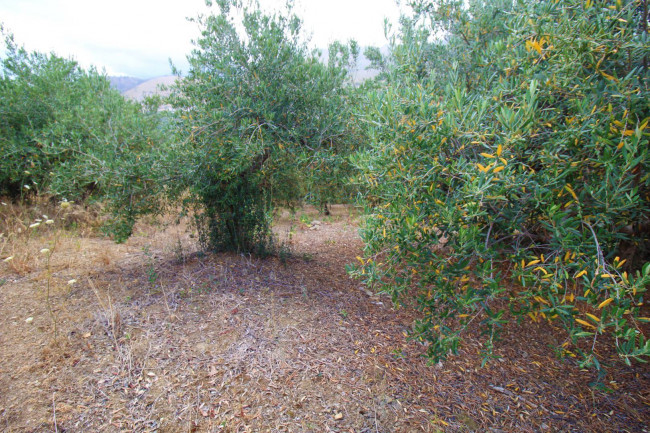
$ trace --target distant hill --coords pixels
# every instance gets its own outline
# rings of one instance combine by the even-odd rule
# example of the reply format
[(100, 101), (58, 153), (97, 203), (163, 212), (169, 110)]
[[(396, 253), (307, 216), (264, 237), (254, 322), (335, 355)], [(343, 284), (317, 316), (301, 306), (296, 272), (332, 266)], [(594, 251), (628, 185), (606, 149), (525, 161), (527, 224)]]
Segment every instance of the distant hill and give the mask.
[[(163, 96), (167, 96), (170, 91), (160, 91), (159, 86), (170, 86), (174, 84), (179, 77), (170, 74), (169, 76), (156, 77), (148, 80), (144, 80), (133, 77), (108, 77), (113, 87), (117, 89), (127, 98), (138, 101), (143, 101), (146, 96), (157, 94)], [(379, 71), (372, 69), (368, 69), (370, 62), (363, 54), (364, 48), (362, 48), (359, 56), (357, 62), (355, 69), (351, 72), (355, 83), (360, 83), (377, 75)], [(327, 62), (328, 57), (327, 50), (322, 50), (320, 58), (320, 62)], [(385, 55), (388, 51), (388, 47), (384, 46), (379, 49)]]
[(116, 89), (121, 93), (129, 90), (144, 82), (145, 80), (133, 77), (123, 76), (109, 76), (108, 78), (110, 82), (112, 87)]
[(168, 95), (170, 91), (160, 91), (159, 86), (163, 85), (168, 86), (173, 85), (179, 77), (171, 75), (167, 76), (158, 77), (142, 82), (126, 91), (122, 92), (125, 97), (133, 100), (142, 101), (147, 96), (157, 94), (164, 96)]

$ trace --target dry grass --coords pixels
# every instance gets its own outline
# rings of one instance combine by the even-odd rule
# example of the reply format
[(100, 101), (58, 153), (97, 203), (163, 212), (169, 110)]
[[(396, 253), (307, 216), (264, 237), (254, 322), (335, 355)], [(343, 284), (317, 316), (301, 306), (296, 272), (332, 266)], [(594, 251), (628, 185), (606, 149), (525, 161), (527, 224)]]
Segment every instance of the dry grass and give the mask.
[[(344, 274), (344, 264), (353, 261), (361, 248), (355, 221), (346, 208), (337, 207), (333, 217), (317, 216), (311, 209), (305, 221), (321, 220), (321, 224), (308, 225), (286, 215), (275, 228), (296, 253), (287, 263), (228, 254), (204, 255), (198, 251), (190, 229), (183, 225), (140, 224), (127, 244), (117, 245), (95, 233), (93, 219), (63, 229), (64, 223), (5, 237), (0, 259), (14, 254), (14, 260), (0, 263), (3, 282), (0, 291), (0, 430), (9, 432), (74, 431), (120, 432), (124, 431), (193, 432), (434, 432), (645, 431), (650, 414), (648, 389), (650, 374), (644, 366), (614, 369), (617, 382), (608, 382), (613, 392), (596, 391), (587, 386), (593, 374), (579, 371), (572, 361), (554, 358), (549, 348), (555, 331), (541, 324), (521, 338), (522, 329), (513, 326), (505, 332), (515, 343), (498, 347), (499, 360), (480, 369), (479, 340), (469, 339), (459, 356), (442, 365), (429, 366), (421, 356), (424, 347), (403, 337), (415, 317), (408, 309), (393, 310), (388, 299), (371, 294)], [(38, 251), (54, 239), (58, 241), (51, 259), (52, 303), (58, 319), (60, 338), (53, 340), (52, 325), (44, 301), (45, 261)], [(4, 222), (6, 231), (26, 226), (39, 214), (55, 215), (56, 208), (21, 209), (13, 206)], [(67, 221), (61, 213), (56, 221)]]

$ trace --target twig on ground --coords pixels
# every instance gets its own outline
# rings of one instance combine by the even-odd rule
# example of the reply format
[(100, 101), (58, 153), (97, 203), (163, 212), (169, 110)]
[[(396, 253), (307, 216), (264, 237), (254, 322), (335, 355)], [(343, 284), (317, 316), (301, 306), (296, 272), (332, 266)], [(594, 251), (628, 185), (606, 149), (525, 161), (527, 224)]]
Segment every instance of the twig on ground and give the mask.
[(56, 413), (55, 394), (57, 393), (53, 393), (53, 398), (52, 396), (53, 404), (53, 421), (55, 429), (55, 433), (58, 433), (58, 426), (56, 417)]

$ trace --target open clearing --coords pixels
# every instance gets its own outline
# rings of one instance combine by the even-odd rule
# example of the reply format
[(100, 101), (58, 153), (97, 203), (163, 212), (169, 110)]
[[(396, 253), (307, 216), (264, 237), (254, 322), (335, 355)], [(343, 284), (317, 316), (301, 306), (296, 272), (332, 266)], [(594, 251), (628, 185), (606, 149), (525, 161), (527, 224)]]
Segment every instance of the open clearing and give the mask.
[[(346, 275), (344, 267), (362, 252), (356, 220), (345, 207), (336, 206), (331, 217), (318, 216), (312, 209), (297, 213), (308, 217), (290, 224), (286, 218), (276, 225), (280, 236), (286, 239), (290, 230), (294, 255), (284, 264), (278, 259), (259, 260), (232, 254), (200, 254), (186, 224), (138, 224), (134, 236), (122, 246), (85, 229), (63, 231), (52, 227), (5, 242), (2, 258), (15, 253), (14, 260), (0, 263), (0, 430), (8, 432), (149, 432), (467, 432), (645, 432), (650, 415), (650, 371), (646, 365), (612, 367), (605, 381), (609, 391), (589, 388), (595, 373), (580, 370), (572, 359), (557, 358), (549, 347), (561, 344), (564, 334), (547, 324), (508, 327), (496, 351), (498, 358), (482, 369), (479, 338), (467, 337), (459, 355), (439, 365), (428, 365), (422, 354), (426, 347), (405, 337), (417, 314), (409, 307), (394, 309), (389, 298), (373, 294)], [(50, 279), (45, 255), (39, 253), (55, 236), (58, 240), (50, 261)], [(46, 296), (48, 280), (58, 336), (56, 342)], [(5, 222), (20, 215), (6, 212)], [(309, 220), (320, 219), (322, 224), (308, 225)]]

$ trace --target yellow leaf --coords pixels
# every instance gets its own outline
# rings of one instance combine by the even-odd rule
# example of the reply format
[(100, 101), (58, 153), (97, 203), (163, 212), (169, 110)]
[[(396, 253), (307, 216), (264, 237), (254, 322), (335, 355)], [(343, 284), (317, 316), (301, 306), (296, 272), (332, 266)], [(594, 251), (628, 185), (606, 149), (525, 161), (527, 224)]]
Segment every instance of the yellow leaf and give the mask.
[(611, 81), (619, 82), (617, 78), (602, 71), (600, 71), (601, 75), (607, 79)]
[(640, 127), (639, 125), (639, 130), (642, 131), (648, 126), (648, 123), (650, 123), (650, 120), (646, 120)]
[(586, 315), (587, 316), (596, 322), (600, 322), (600, 318), (599, 318), (596, 316), (590, 313), (585, 313)]
[(545, 268), (541, 267), (537, 267), (533, 270), (536, 271), (540, 270), (546, 275), (548, 275), (548, 273)]
[(616, 268), (620, 268), (626, 261), (628, 259), (625, 259), (616, 264)]
[(503, 149), (501, 144), (499, 144), (497, 148), (497, 149), (496, 153), (498, 157), (501, 157), (502, 151)]
[(534, 299), (541, 303), (548, 305), (550, 305), (550, 302), (549, 302), (545, 299), (539, 296), (535, 296)]
[(480, 153), (480, 155), (486, 158), (493, 159), (495, 158), (495, 156), (491, 154), (485, 153)]
[(364, 262), (363, 258), (359, 257), (361, 256), (356, 256), (356, 258), (363, 266)]
[(576, 274), (574, 278), (579, 278), (584, 275), (587, 274), (587, 270), (583, 270), (581, 271), (577, 274)]
[(576, 194), (572, 188), (570, 187), (572, 186), (568, 185), (569, 184), (565, 185), (565, 189), (571, 194), (576, 201), (578, 201), (578, 198)]
[(477, 167), (480, 171), (484, 173), (487, 172), (488, 169), (486, 167), (479, 163), (477, 163)]
[(575, 298), (574, 294), (572, 293), (568, 295), (567, 294), (566, 298), (569, 302), (573, 302)]
[(529, 40), (527, 40), (525, 44), (525, 49), (526, 47), (527, 52), (530, 52), (533, 47), (533, 45), (531, 41)]
[(601, 274), (600, 277), (603, 278), (612, 278), (612, 275), (611, 274), (603, 273), (605, 274)]
[(588, 322), (578, 318), (576, 318), (575, 321), (580, 324), (591, 328), (594, 329), (596, 329), (596, 327), (592, 324)]
[(502, 166), (498, 166), (500, 167), (496, 167), (493, 171), (493, 173), (497, 173), (503, 170), (504, 169), (506, 168)]
[(601, 309), (605, 307), (614, 301), (614, 298), (609, 298), (599, 304), (597, 308), (600, 309)]
[(533, 260), (527, 264), (526, 267), (528, 267), (534, 265), (541, 262), (539, 261), (541, 260)]
[(624, 147), (625, 142), (624, 144), (624, 142), (620, 142), (617, 147), (617, 150), (619, 150)]
[(508, 161), (503, 158), (499, 158), (500, 160), (504, 165), (505, 166), (507, 166), (508, 163), (506, 162)]

